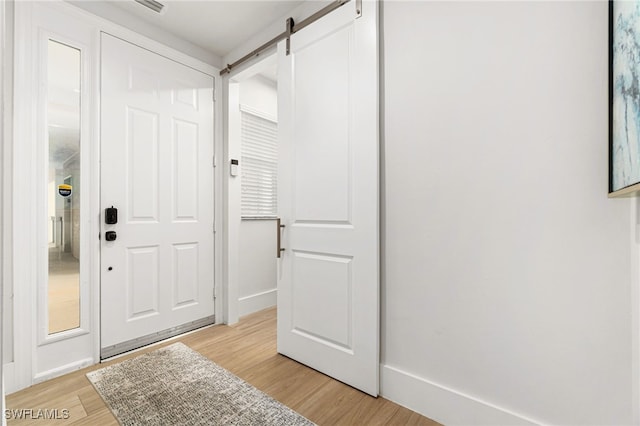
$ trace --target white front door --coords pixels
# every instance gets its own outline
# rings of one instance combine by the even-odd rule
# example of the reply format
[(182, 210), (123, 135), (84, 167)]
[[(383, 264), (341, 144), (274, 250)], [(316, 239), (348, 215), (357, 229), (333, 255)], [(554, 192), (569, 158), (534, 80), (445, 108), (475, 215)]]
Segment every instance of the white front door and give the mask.
[(352, 1), (292, 36), (290, 54), (286, 54), (286, 41), (279, 44), (278, 85), (279, 119), (279, 209), (284, 227), (281, 231), (283, 252), (279, 260), (278, 283), (278, 348), (279, 352), (372, 395), (378, 395), (379, 347), (379, 239), (378, 110), (377, 3), (365, 1), (362, 17), (356, 18), (356, 2)]
[[(102, 34), (101, 100), (101, 199), (102, 217), (101, 252), (101, 357), (105, 358), (212, 322), (214, 313), (214, 270), (213, 77), (112, 36)], [(117, 224), (107, 224), (106, 208), (117, 208)]]

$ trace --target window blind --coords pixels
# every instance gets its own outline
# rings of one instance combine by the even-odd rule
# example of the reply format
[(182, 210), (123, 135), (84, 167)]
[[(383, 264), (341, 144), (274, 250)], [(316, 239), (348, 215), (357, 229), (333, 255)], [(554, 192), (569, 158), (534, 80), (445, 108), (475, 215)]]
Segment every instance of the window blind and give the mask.
[(241, 217), (276, 217), (277, 211), (277, 123), (273, 121), (243, 109), (241, 113), (241, 175), (242, 179), (241, 190)]

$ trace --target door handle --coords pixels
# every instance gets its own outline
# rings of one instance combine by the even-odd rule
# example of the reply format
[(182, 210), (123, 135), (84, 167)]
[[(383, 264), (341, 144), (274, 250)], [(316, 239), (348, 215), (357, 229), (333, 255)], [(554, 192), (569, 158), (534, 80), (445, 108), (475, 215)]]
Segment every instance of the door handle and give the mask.
[(281, 223), (281, 219), (277, 218), (276, 222), (277, 226), (277, 258), (281, 258), (281, 254), (285, 249), (281, 247), (281, 229), (285, 229), (285, 225)]

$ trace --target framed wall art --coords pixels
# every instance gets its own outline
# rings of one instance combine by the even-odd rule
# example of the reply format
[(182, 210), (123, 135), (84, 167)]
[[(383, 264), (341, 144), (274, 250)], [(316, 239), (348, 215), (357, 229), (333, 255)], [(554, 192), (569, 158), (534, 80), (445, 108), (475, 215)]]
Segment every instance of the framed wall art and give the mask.
[(613, 197), (618, 196), (632, 196), (640, 193), (640, 1), (609, 1), (609, 98), (610, 103), (609, 114), (609, 195)]

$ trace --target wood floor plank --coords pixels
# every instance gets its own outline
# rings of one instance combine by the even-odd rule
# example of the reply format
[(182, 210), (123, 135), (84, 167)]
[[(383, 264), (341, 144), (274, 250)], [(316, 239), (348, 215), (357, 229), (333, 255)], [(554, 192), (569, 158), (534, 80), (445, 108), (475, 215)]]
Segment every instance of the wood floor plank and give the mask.
[(49, 420), (40, 419), (31, 423), (8, 420), (10, 426), (30, 424), (44, 425), (118, 425), (116, 419), (85, 376), (87, 372), (142, 354), (179, 341), (192, 348), (277, 400), (290, 407), (319, 425), (401, 425), (434, 426), (438, 423), (383, 398), (374, 398), (277, 353), (276, 346), (276, 312), (274, 307), (245, 317), (237, 324), (230, 326), (213, 326), (152, 346), (105, 363), (89, 367), (37, 385), (7, 396), (7, 409), (70, 409), (70, 419)]
[(118, 426), (119, 424), (109, 409), (105, 407), (105, 408), (94, 413), (89, 416), (79, 419), (74, 420), (68, 425), (79, 426)]
[[(10, 407), (11, 413), (8, 423), (17, 426), (32, 426), (50, 423), (60, 423), (72, 419), (82, 419), (88, 416), (78, 396), (73, 394), (66, 394), (48, 401), (43, 405), (37, 403), (34, 405), (17, 408)], [(5, 418), (7, 414), (5, 411)]]
[(105, 403), (96, 391), (92, 385), (88, 385), (78, 391), (78, 396), (87, 414), (90, 415), (108, 408)]

